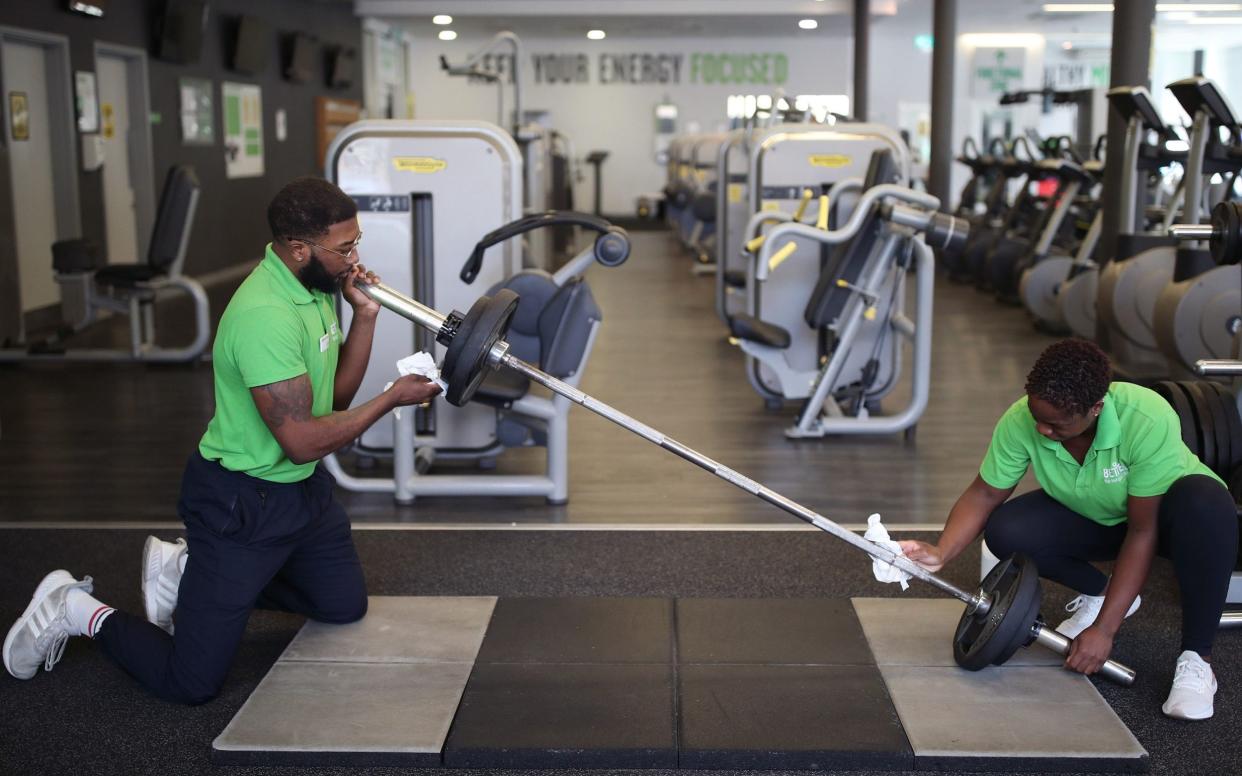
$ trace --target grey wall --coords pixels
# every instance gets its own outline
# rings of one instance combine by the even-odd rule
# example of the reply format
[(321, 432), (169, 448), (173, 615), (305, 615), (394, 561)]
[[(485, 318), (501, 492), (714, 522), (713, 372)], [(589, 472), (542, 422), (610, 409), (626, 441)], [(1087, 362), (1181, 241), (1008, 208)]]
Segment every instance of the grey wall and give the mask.
[[(199, 63), (181, 66), (149, 57), (153, 152), (157, 195), (169, 166), (180, 163), (193, 164), (204, 188), (184, 270), (189, 274), (200, 274), (259, 256), (268, 239), (265, 212), (269, 199), (288, 178), (320, 172), (321, 160), (316, 159), (313, 105), (316, 94), (361, 99), (361, 26), (350, 4), (317, 0), (209, 0), (210, 11)], [(94, 42), (101, 41), (151, 50), (152, 27), (163, 0), (108, 0), (105, 18), (95, 19), (65, 11), (65, 0), (0, 0), (0, 25), (60, 34), (70, 38), (72, 71), (94, 71)], [(258, 178), (226, 179), (219, 86), (224, 80), (261, 85), (265, 152), (265, 176)], [(326, 45), (346, 45), (356, 49), (360, 60), (354, 86), (345, 90), (325, 87), (326, 63), (315, 81), (297, 85), (281, 78), (280, 36), (297, 30), (317, 37), (321, 56)], [(211, 79), (215, 85), (216, 141), (213, 146), (188, 146), (181, 144), (178, 105), (178, 79), (187, 76)], [(270, 31), (270, 53), (266, 69), (257, 75), (246, 75), (226, 69), (232, 26), (243, 12), (263, 19)], [(83, 236), (105, 243), (101, 172), (79, 172), (79, 185)], [(276, 141), (274, 115), (282, 107), (288, 115), (288, 140)], [(0, 183), (7, 191), (11, 183), (5, 174)], [(138, 235), (143, 245), (150, 235)]]

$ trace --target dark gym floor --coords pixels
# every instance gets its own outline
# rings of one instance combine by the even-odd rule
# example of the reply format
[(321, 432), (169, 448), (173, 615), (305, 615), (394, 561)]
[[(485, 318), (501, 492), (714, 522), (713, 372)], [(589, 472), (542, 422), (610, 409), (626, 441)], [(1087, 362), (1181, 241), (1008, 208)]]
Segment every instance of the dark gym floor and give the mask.
[[(618, 270), (591, 269), (590, 281), (606, 317), (583, 389), (842, 523), (859, 523), (876, 510), (891, 524), (923, 523), (934, 529), (975, 470), (996, 417), (1019, 395), (1029, 363), (1050, 340), (1029, 327), (1023, 315), (967, 288), (938, 282), (933, 395), (913, 445), (896, 436), (789, 442), (780, 433), (795, 412), (767, 413), (745, 379), (739, 352), (727, 344), (713, 310), (710, 277), (695, 277), (668, 234), (636, 233), (634, 257)], [(400, 508), (385, 496), (341, 495), (356, 522), (376, 529), (356, 533), (371, 592), (377, 595), (836, 597), (897, 595), (895, 588), (874, 583), (865, 557), (817, 532), (727, 531), (661, 532), (643, 527), (798, 528), (800, 523), (598, 418), (577, 409), (572, 419), (571, 500), (565, 507), (550, 507), (537, 500), (428, 499)], [(138, 559), (146, 526), (173, 526), (180, 470), (212, 411), (210, 364), (191, 367), (44, 364), (0, 367), (0, 611), (6, 623), (21, 610), (41, 575), (58, 566), (95, 576), (100, 597), (125, 608), (137, 607)], [(0, 675), (0, 773), (210, 773), (209, 746), (302, 624), (295, 616), (256, 613), (221, 699), (193, 710), (152, 700), (83, 640), (75, 638), (55, 672), (24, 683)], [(1216, 652), (1221, 687), (1215, 720), (1202, 724), (1175, 723), (1159, 714), (1176, 653), (1178, 606), (1169, 566), (1158, 561), (1141, 611), (1121, 633), (1117, 655), (1139, 670), (1140, 683), (1128, 691), (1100, 683), (1100, 691), (1151, 754), (1152, 774), (1232, 773), (1242, 761), (1236, 687), (1237, 634), (1222, 633)], [(945, 574), (964, 586), (977, 578), (977, 553), (971, 552)], [(638, 528), (624, 531), (438, 530), (449, 526), (497, 528), (513, 522), (528, 528)], [(500, 462), (501, 470), (529, 471), (539, 463), (538, 451), (518, 451)], [(1053, 588), (1042, 607), (1051, 620), (1068, 595)], [(227, 770), (267, 774), (331, 772), (284, 768)], [(217, 317), (232, 288), (222, 285), (211, 294)], [(117, 522), (136, 523), (135, 528), (102, 530)]]

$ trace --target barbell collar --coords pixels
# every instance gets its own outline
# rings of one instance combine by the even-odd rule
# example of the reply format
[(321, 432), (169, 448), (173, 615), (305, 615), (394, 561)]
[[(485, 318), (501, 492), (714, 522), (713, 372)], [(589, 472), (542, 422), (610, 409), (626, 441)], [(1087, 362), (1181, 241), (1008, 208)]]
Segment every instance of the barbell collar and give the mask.
[(1169, 227), (1169, 235), (1180, 241), (1187, 241), (1208, 240), (1214, 237), (1215, 231), (1210, 224), (1178, 224)]
[[(1032, 641), (1038, 643), (1054, 652), (1067, 657), (1071, 648), (1072, 640), (1038, 620), (1032, 627)], [(1099, 673), (1108, 679), (1122, 686), (1130, 686), (1135, 682), (1136, 672), (1127, 666), (1112, 660), (1107, 660), (1100, 669)]]

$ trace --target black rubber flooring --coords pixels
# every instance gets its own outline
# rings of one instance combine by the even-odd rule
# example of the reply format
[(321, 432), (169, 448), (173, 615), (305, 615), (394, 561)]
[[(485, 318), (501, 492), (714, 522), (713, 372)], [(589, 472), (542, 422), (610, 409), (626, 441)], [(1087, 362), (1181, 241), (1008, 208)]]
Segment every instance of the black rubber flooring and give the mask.
[[(657, 598), (832, 598), (897, 595), (896, 588), (875, 583), (866, 558), (831, 537), (817, 532), (702, 532), (386, 531), (355, 534), (372, 595), (496, 595), (509, 598), (586, 597)], [(24, 682), (0, 676), (0, 774), (259, 774), (396, 773), (387, 770), (244, 768), (212, 766), (210, 746), (303, 623), (295, 616), (256, 612), (221, 697), (206, 705), (189, 709), (153, 699), (83, 639), (73, 639), (56, 670)], [(1150, 753), (1152, 774), (1235, 773), (1242, 758), (1236, 668), (1242, 655), (1242, 634), (1222, 632), (1215, 651), (1220, 688), (1215, 719), (1195, 724), (1168, 720), (1160, 712), (1177, 652), (1179, 608), (1170, 566), (1157, 560), (1142, 608), (1123, 628), (1114, 654), (1139, 672), (1139, 682), (1129, 690), (1098, 682), (1100, 692)], [(0, 612), (19, 613), (39, 579), (54, 567), (94, 575), (100, 599), (133, 611), (139, 609), (138, 576), (143, 531), (68, 531), (27, 529), (4, 531), (4, 563), (0, 565)], [(944, 574), (959, 586), (977, 578), (977, 553), (972, 550)], [(1051, 618), (1069, 596), (1063, 589), (1048, 589), (1043, 612)], [(915, 587), (910, 594), (929, 596), (927, 588)], [(733, 650), (755, 649), (739, 641)]]

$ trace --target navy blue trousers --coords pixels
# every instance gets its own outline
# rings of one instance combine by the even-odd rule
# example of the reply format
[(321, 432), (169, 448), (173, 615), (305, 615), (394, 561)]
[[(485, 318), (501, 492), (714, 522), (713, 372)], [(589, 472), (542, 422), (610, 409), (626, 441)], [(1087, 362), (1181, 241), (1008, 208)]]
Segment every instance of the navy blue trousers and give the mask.
[[(1190, 475), (1177, 480), (1162, 497), (1158, 510), (1158, 555), (1172, 560), (1180, 588), (1182, 607), (1182, 649), (1209, 655), (1238, 555), (1238, 517), (1233, 498), (1219, 482), (1205, 475)], [(1034, 561), (1041, 575), (1085, 595), (1101, 595), (1109, 579), (1092, 561), (1115, 560), (1126, 535), (1127, 523), (1106, 527), (1076, 513), (1039, 489), (1011, 499), (993, 511), (985, 527), (985, 539), (990, 550), (1001, 559), (1019, 551)]]
[(177, 510), (185, 524), (189, 556), (180, 584), (173, 637), (140, 617), (117, 611), (107, 618), (95, 638), (105, 653), (154, 694), (170, 701), (193, 704), (204, 703), (218, 694), (241, 640), (251, 611), (257, 607), (295, 613), (323, 622), (344, 623), (362, 619), (367, 609), (365, 582), (345, 512), (333, 497), (334, 478), (320, 467), (306, 481), (289, 484), (273, 483), (226, 469), (196, 453), (188, 460)]

